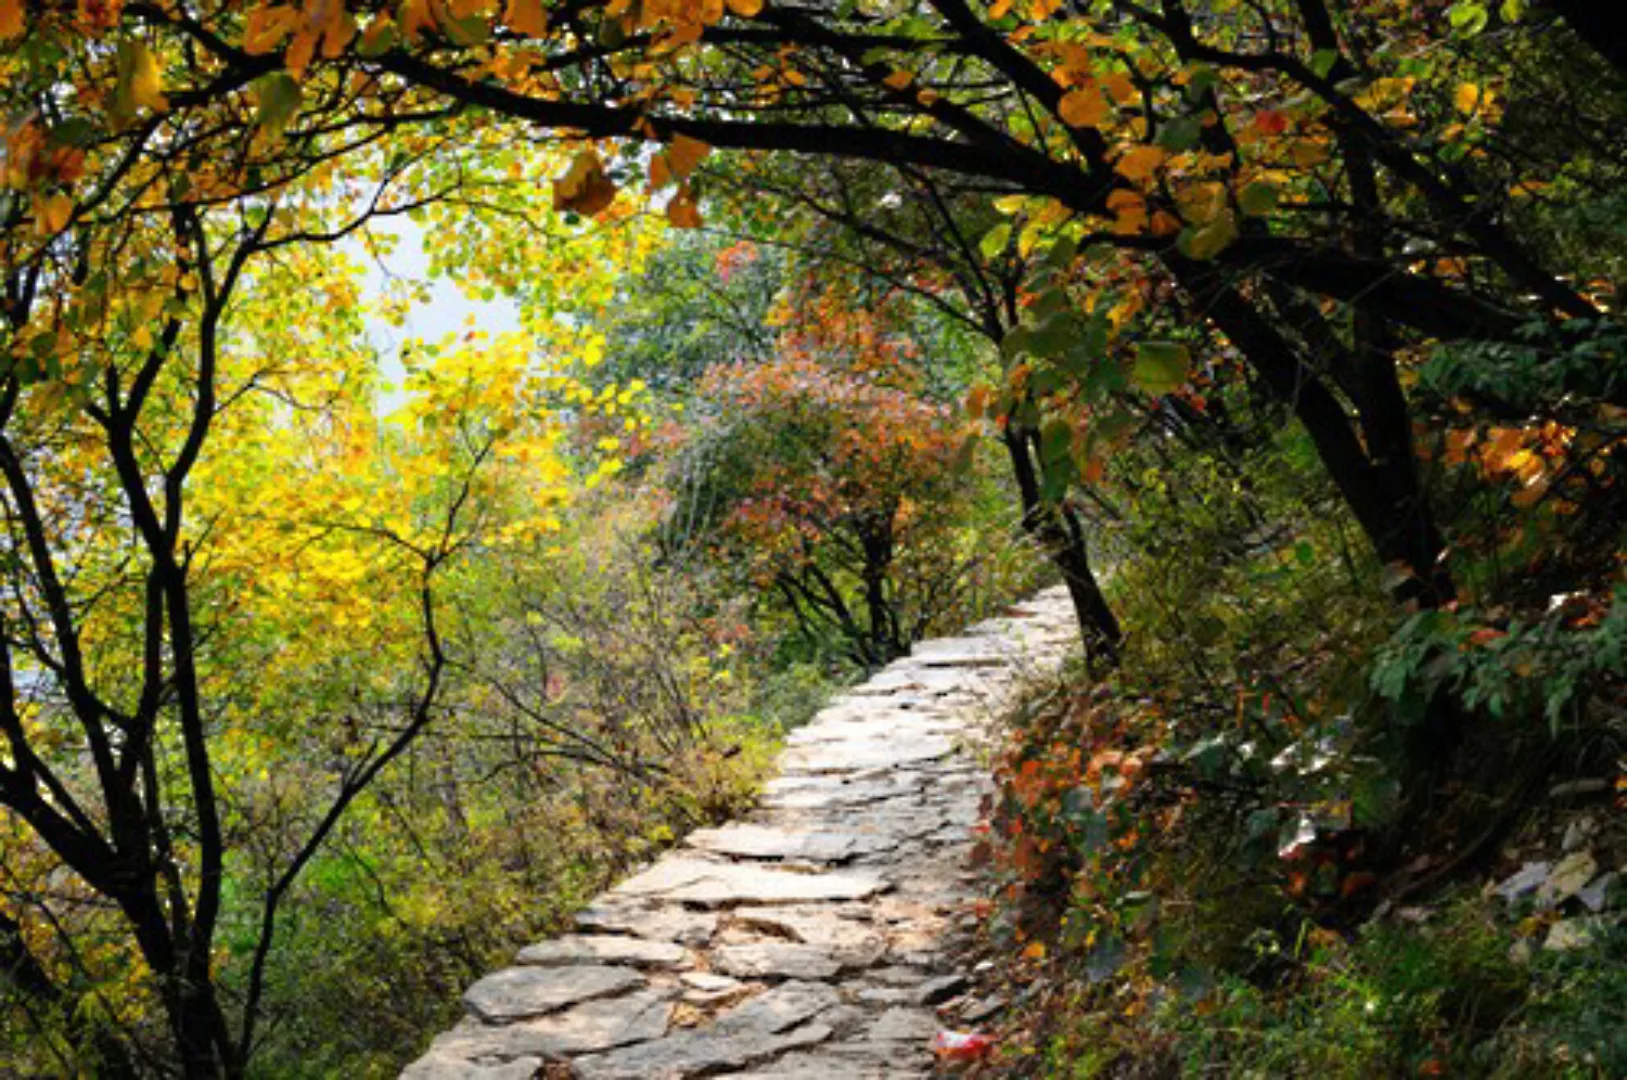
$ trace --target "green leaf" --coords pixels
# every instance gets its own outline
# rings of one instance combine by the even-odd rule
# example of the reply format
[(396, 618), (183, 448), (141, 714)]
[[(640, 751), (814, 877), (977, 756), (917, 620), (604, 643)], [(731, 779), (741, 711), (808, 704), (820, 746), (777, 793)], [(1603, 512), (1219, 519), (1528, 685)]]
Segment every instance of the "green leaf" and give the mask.
[(1177, 240), (1177, 249), (1191, 259), (1206, 260), (1213, 258), (1233, 242), (1239, 234), (1235, 220), (1230, 211), (1226, 211), (1207, 224), (1200, 227), (1190, 226), (1182, 231)]
[(1276, 208), (1278, 201), (1278, 190), (1274, 185), (1264, 181), (1254, 181), (1247, 185), (1239, 195), (1239, 206), (1247, 216), (1262, 216), (1270, 213)]
[(1137, 356), (1131, 371), (1132, 382), (1147, 393), (1158, 395), (1170, 393), (1186, 383), (1191, 360), (1186, 345), (1170, 342), (1143, 342), (1138, 345)]
[(1448, 14), (1449, 23), (1454, 30), (1465, 36), (1474, 36), (1484, 30), (1489, 20), (1489, 12), (1483, 3), (1462, 0), (1453, 5)]
[(1170, 120), (1161, 127), (1155, 140), (1156, 144), (1172, 151), (1184, 151), (1196, 146), (1201, 136), (1202, 128), (1201, 122), (1196, 116), (1182, 116)]
[(257, 86), (258, 106), (256, 119), (259, 126), (274, 134), (281, 134), (298, 111), (302, 101), (302, 90), (299, 83), (285, 72), (278, 72), (260, 79)]
[(984, 257), (991, 260), (1002, 254), (1009, 244), (1012, 228), (1010, 223), (1000, 223), (983, 236), (979, 244), (979, 250)]

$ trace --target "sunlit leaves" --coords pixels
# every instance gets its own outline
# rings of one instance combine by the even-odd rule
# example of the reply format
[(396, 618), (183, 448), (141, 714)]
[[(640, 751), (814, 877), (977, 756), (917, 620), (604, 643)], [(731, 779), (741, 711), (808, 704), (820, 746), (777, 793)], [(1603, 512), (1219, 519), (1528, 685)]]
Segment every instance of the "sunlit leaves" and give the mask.
[(116, 123), (128, 125), (143, 108), (162, 112), (167, 106), (167, 100), (162, 91), (162, 77), (157, 59), (146, 43), (136, 38), (126, 38), (118, 44), (116, 58), (117, 75), (112, 113)]

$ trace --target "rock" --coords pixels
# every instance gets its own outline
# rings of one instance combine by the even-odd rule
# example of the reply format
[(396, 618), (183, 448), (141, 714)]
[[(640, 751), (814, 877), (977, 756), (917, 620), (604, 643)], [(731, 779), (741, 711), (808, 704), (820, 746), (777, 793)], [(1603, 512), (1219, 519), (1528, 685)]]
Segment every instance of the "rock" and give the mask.
[(852, 834), (832, 831), (800, 830), (761, 825), (736, 823), (715, 829), (701, 829), (691, 834), (686, 842), (691, 847), (736, 858), (799, 860), (830, 863), (839, 862), (852, 857), (859, 851), (859, 839)]
[(516, 959), (521, 965), (554, 966), (589, 964), (622, 964), (644, 967), (670, 969), (681, 965), (688, 956), (687, 950), (675, 943), (612, 935), (569, 935), (564, 937), (538, 943), (521, 950)]
[(960, 1017), (966, 1024), (976, 1024), (1002, 1011), (1007, 1005), (1006, 999), (998, 994), (970, 1000), (959, 1012)]
[(843, 917), (826, 906), (804, 907), (764, 907), (740, 909), (734, 916), (736, 925), (781, 935), (797, 942), (821, 947), (845, 968), (868, 967), (886, 953), (887, 941), (871, 924)]
[[(917, 1080), (932, 1073), (931, 1035), (939, 1028), (936, 1011), (975, 1022), (1005, 1006), (1001, 998), (966, 1000), (966, 978), (945, 972), (947, 946), (979, 885), (966, 874), (970, 832), (993, 785), (970, 754), (955, 752), (978, 740), (1026, 671), (1054, 667), (1072, 645), (1071, 608), (1065, 591), (1053, 588), (1026, 605), (1029, 613), (996, 619), (958, 638), (926, 643), (862, 687), (835, 700), (787, 739), (780, 777), (768, 783), (753, 819), (698, 831), (664, 857), (599, 898), (575, 920), (579, 932), (522, 949), (519, 966), (479, 981), (466, 995), (472, 1018), (440, 1037), (406, 1075), (412, 1080), (527, 1080), (570, 1072), (582, 1080), (656, 1080), (726, 1074), (818, 1080)], [(1545, 886), (1555, 868), (1544, 864), (1534, 880), (1510, 891), (1523, 897)], [(1591, 882), (1576, 895), (1593, 897)]]
[(719, 918), (715, 912), (690, 910), (678, 905), (659, 902), (613, 901), (603, 899), (578, 914), (575, 920), (578, 927), (586, 931), (630, 935), (657, 941), (668, 941), (696, 947), (704, 946), (716, 932)]
[(842, 965), (821, 948), (790, 942), (766, 941), (718, 946), (712, 953), (712, 963), (719, 970), (732, 976), (752, 978), (828, 979), (839, 973)]
[(1515, 902), (1538, 889), (1547, 880), (1552, 864), (1544, 861), (1532, 861), (1524, 863), (1520, 870), (1501, 883), (1494, 887), (1493, 892), (1511, 903)]
[(1618, 872), (1612, 871), (1601, 875), (1577, 893), (1577, 897), (1589, 911), (1596, 913), (1604, 911), (1611, 903), (1611, 891), (1619, 879)]
[(1539, 907), (1546, 909), (1558, 906), (1581, 891), (1598, 871), (1598, 864), (1591, 851), (1583, 850), (1568, 855), (1554, 866), (1537, 892), (1536, 899)]
[(522, 1058), (560, 1060), (571, 1055), (606, 1051), (625, 1045), (660, 1038), (666, 1033), (671, 1018), (673, 990), (648, 989), (613, 998), (602, 998), (535, 1019), (497, 1026), (469, 1020), (436, 1039), (427, 1056), (476, 1063), (490, 1063)]
[(812, 1020), (840, 1003), (840, 995), (826, 983), (792, 980), (758, 995), (720, 1015), (717, 1019), (714, 1031), (731, 1033), (750, 1032), (762, 1034), (776, 1034)]
[(953, 974), (929, 980), (917, 987), (917, 1000), (919, 1004), (931, 1006), (944, 1002), (955, 996), (965, 989), (969, 982), (966, 976), (959, 974)]
[(1559, 920), (1551, 926), (1543, 945), (1544, 950), (1557, 952), (1570, 951), (1588, 946), (1592, 943), (1597, 932), (1602, 928), (1600, 920), (1590, 917)]
[(490, 1064), (480, 1064), (431, 1052), (409, 1065), (401, 1074), (401, 1080), (531, 1080), (539, 1074), (545, 1063), (541, 1058), (521, 1058), (510, 1061)]
[(732, 863), (721, 863), (679, 856), (663, 859), (645, 871), (616, 887), (616, 894), (649, 897), (659, 896), (668, 900), (710, 906), (856, 900), (879, 894), (889, 886), (877, 875), (857, 872), (803, 873)]
[(918, 997), (917, 992), (910, 988), (878, 986), (866, 986), (856, 991), (854, 998), (863, 1004), (889, 1007), (909, 1005), (917, 1003)]
[(814, 1022), (781, 1034), (737, 1033), (706, 1031), (685, 1032), (603, 1054), (578, 1058), (573, 1062), (580, 1080), (674, 1080), (745, 1068), (792, 1050), (813, 1046), (828, 1039), (832, 1033), (829, 1027)]
[(784, 768), (817, 773), (847, 772), (856, 770), (917, 764), (944, 758), (954, 751), (954, 742), (944, 736), (928, 736), (907, 740), (896, 740), (879, 736), (868, 739), (816, 744), (795, 747), (785, 752), (781, 761)]
[(478, 981), (464, 995), (464, 1003), (472, 1013), (489, 1022), (500, 1023), (543, 1015), (586, 1001), (645, 986), (645, 977), (625, 968), (604, 966), (573, 966), (556, 968), (520, 967), (501, 970)]
[(927, 1010), (895, 1007), (887, 1010), (872, 1024), (865, 1034), (867, 1039), (878, 1042), (901, 1041), (925, 1043), (940, 1028), (936, 1017)]
[(1590, 816), (1584, 815), (1576, 818), (1568, 824), (1562, 838), (1562, 849), (1566, 854), (1578, 851), (1593, 839), (1600, 829), (1596, 820)]

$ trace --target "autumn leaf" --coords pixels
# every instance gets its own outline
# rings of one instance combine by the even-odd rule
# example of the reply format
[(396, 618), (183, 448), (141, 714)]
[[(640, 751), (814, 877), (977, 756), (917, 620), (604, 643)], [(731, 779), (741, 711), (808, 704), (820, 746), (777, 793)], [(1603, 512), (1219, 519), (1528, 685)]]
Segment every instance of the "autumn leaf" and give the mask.
[(261, 55), (272, 51), (303, 22), (300, 11), (290, 6), (279, 5), (259, 8), (250, 12), (244, 23), (242, 42), (243, 51), (251, 55)]
[(1152, 175), (1167, 156), (1167, 151), (1157, 146), (1136, 146), (1121, 155), (1116, 164), (1116, 169), (1120, 174), (1133, 181), (1145, 180)]
[(666, 209), (667, 218), (675, 227), (688, 229), (698, 228), (703, 224), (695, 197), (686, 184), (680, 186), (678, 191), (669, 202)]
[(1135, 102), (1139, 96), (1139, 92), (1130, 77), (1122, 72), (1111, 72), (1099, 77), (1098, 84), (1117, 104), (1126, 105)]
[(605, 170), (603, 163), (595, 151), (588, 148), (577, 155), (563, 176), (553, 182), (554, 208), (589, 215), (597, 214), (613, 202), (617, 189)]
[(1490, 108), (1494, 101), (1491, 89), (1471, 83), (1462, 83), (1456, 89), (1454, 95), (1454, 105), (1458, 112), (1466, 116), (1472, 115), (1479, 111)]
[(71, 217), (74, 203), (71, 197), (61, 192), (47, 196), (36, 196), (34, 203), (36, 230), (42, 236), (53, 235), (62, 231), (67, 225)]
[(21, 35), (25, 28), (25, 20), (22, 0), (0, 0), (0, 40), (4, 40)]
[(134, 39), (126, 39), (119, 43), (116, 55), (117, 78), (112, 111), (115, 122), (121, 125), (128, 124), (140, 109), (149, 108), (155, 111), (162, 111), (167, 108), (167, 100), (161, 91), (161, 75), (156, 58), (144, 42)]
[(665, 152), (672, 174), (680, 179), (687, 179), (696, 167), (711, 151), (711, 146), (703, 141), (680, 134), (675, 134)]
[(764, 0), (727, 0), (727, 9), (734, 14), (743, 18), (754, 18), (761, 12), (764, 6)]
[(505, 24), (518, 33), (526, 36), (539, 38), (545, 36), (547, 29), (547, 20), (541, 0), (509, 0), (503, 16)]
[(1070, 127), (1091, 127), (1099, 125), (1108, 114), (1109, 108), (1107, 100), (1094, 85), (1073, 89), (1062, 96), (1058, 106), (1058, 114)]

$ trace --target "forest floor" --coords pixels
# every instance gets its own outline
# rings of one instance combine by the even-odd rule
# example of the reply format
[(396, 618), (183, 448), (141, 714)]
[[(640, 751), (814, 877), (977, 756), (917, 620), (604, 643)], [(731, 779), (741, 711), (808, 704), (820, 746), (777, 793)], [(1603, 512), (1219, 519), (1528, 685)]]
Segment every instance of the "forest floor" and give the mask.
[(746, 819), (694, 833), (653, 864), (602, 895), (576, 917), (576, 932), (527, 947), (509, 967), (481, 979), (464, 994), (467, 1017), (402, 1074), (408, 1080), (512, 1080), (553, 1076), (600, 1080), (723, 1075), (822, 1078), (913, 1077), (933, 1071), (933, 1040), (948, 1015), (971, 1023), (999, 1006), (967, 993), (970, 981), (956, 966), (983, 890), (970, 861), (989, 777), (975, 750), (1026, 683), (1058, 668), (1077, 638), (1066, 590), (1053, 588), (955, 637), (929, 641), (837, 699), (791, 736), (757, 807)]

